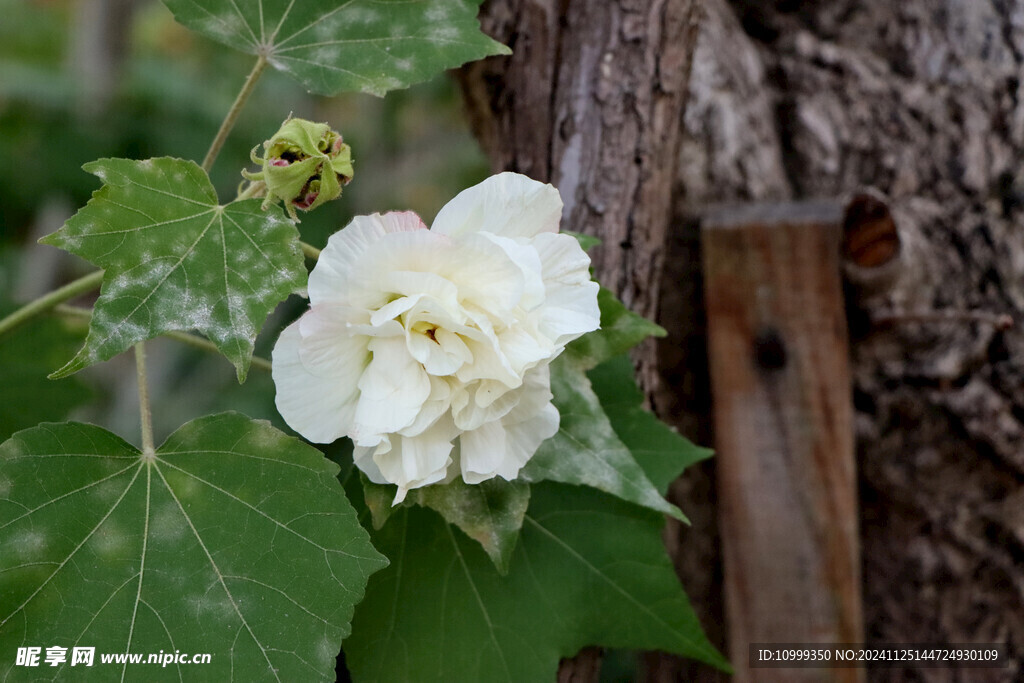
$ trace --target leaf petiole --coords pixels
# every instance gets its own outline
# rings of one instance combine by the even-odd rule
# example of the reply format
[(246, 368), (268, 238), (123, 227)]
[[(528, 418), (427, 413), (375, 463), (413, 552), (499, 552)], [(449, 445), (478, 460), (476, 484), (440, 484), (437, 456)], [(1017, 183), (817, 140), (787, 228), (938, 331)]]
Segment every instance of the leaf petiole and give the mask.
[(209, 172), (221, 150), (227, 138), (237, 121), (241, 112), (248, 100), (267, 65), (266, 55), (259, 55), (256, 62), (221, 125), (201, 165), (204, 171)]
[(104, 273), (101, 269), (80, 278), (37, 299), (23, 306), (0, 321), (0, 337), (34, 317), (50, 310), (65, 301), (69, 300), (93, 290), (100, 286)]
[(153, 436), (152, 417), (150, 406), (148, 385), (145, 362), (144, 342), (139, 342), (134, 345), (136, 362), (140, 415), (143, 459), (152, 461), (155, 457), (155, 445)]

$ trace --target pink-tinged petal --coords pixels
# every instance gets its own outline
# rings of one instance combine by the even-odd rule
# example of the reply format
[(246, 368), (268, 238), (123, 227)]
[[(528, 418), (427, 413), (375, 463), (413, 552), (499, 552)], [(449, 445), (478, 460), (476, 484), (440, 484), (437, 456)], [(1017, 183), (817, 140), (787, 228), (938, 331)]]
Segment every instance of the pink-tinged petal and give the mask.
[(410, 232), (429, 229), (416, 212), (405, 211), (403, 212), (389, 212), (383, 215), (382, 219), (388, 232)]
[(411, 212), (393, 212), (382, 215), (357, 216), (342, 230), (331, 236), (326, 247), (322, 250), (316, 266), (310, 274), (308, 288), (311, 303), (350, 303), (351, 274), (365, 259), (367, 250), (380, 241), (385, 235), (425, 230), (425, 226), (416, 214)]
[(487, 232), (511, 238), (530, 238), (542, 232), (557, 232), (563, 206), (559, 193), (553, 186), (535, 181), (523, 175), (512, 173), (501, 173), (463, 191), (441, 209), (431, 226), (432, 231), (455, 237), (478, 232)]
[(409, 354), (403, 337), (378, 338), (370, 340), (368, 347), (373, 357), (359, 380), (360, 395), (350, 436), (358, 445), (369, 445), (379, 440), (380, 435), (397, 432), (413, 424), (430, 394), (430, 380), (423, 368)]
[(306, 193), (306, 195), (300, 199), (293, 200), (293, 205), (301, 209), (308, 210), (312, 205), (320, 194), (316, 192)]
[(279, 412), (291, 428), (312, 442), (329, 443), (346, 434), (351, 426), (356, 407), (357, 393), (352, 369), (332, 364), (329, 355), (308, 366), (302, 360), (303, 340), (299, 330), (299, 322), (294, 322), (282, 332), (272, 353), (272, 374), (276, 388), (275, 402)]

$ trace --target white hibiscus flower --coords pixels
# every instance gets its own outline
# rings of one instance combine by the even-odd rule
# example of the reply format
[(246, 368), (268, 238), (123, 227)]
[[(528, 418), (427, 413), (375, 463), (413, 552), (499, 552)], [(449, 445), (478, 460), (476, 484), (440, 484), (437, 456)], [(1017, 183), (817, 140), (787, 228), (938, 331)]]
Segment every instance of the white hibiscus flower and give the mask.
[(412, 212), (357, 217), (329, 240), (309, 278), (310, 310), (282, 333), (272, 354), (277, 408), (291, 427), (311, 441), (325, 444), (347, 435), (355, 442), (355, 463), (373, 482), (397, 484), (396, 505), (409, 490), (461, 476), (472, 485), (497, 476), (513, 480), (543, 441), (557, 432), (560, 416), (551, 402), (549, 363), (574, 339), (599, 327), (598, 285), (589, 278), (589, 259), (572, 236), (557, 233), (563, 204), (556, 189), (518, 174), (502, 173), (460, 193), (440, 211), (430, 229)]

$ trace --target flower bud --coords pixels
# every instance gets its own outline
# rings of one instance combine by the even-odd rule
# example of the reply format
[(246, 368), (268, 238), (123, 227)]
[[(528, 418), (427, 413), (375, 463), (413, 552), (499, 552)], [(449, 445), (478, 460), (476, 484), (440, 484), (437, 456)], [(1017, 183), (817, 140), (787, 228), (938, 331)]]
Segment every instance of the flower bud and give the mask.
[(243, 176), (254, 183), (263, 183), (265, 195), (264, 210), (278, 200), (283, 201), (291, 217), (297, 220), (296, 208), (308, 211), (340, 196), (344, 185), (349, 182), (354, 174), (350, 147), (343, 142), (341, 135), (325, 123), (315, 123), (302, 119), (288, 118), (272, 138), (263, 143), (264, 155), (261, 159), (256, 154), (258, 147), (252, 151), (252, 162), (262, 165), (261, 171), (254, 173), (243, 171)]

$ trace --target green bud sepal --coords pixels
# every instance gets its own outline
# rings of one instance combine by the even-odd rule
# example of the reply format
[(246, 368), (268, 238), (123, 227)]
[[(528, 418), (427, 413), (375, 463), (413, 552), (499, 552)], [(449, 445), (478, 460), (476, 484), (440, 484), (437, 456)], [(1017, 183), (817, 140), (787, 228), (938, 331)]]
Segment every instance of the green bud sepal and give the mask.
[(288, 118), (271, 138), (263, 143), (264, 157), (257, 156), (258, 146), (250, 153), (253, 163), (260, 165), (262, 169), (255, 173), (243, 170), (242, 175), (252, 183), (248, 189), (240, 191), (240, 196), (254, 197), (265, 195), (264, 209), (282, 200), (290, 216), (298, 222), (296, 208), (309, 211), (340, 196), (344, 185), (351, 181), (354, 173), (350, 147), (343, 142), (342, 136), (326, 123), (314, 123), (305, 119)]

